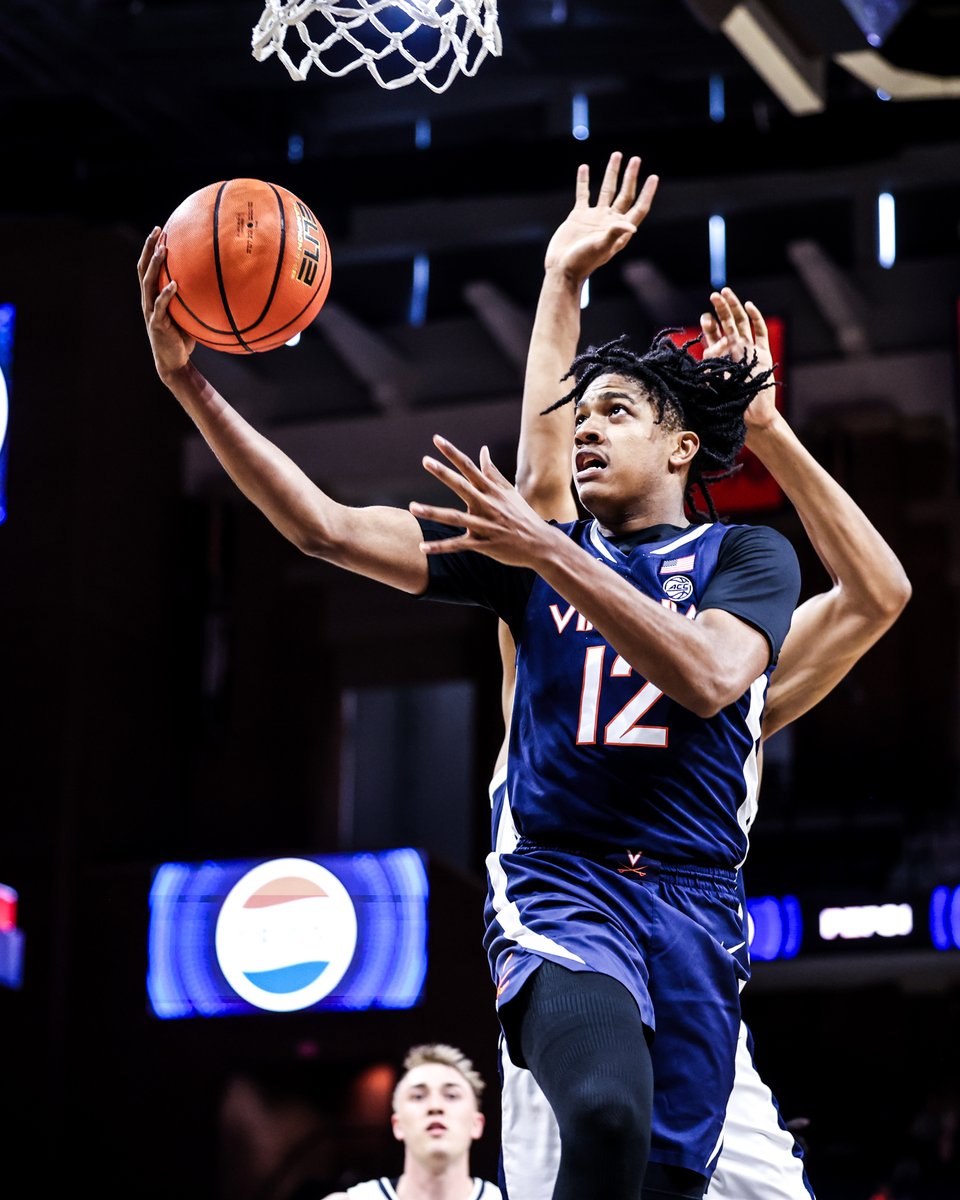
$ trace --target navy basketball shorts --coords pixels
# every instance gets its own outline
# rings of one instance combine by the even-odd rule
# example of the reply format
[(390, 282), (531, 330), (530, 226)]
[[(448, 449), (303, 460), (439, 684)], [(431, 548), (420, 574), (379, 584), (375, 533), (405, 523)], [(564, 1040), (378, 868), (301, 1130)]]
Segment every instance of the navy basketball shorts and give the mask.
[(645, 1025), (654, 1033), (651, 1045), (655, 1086), (650, 1160), (711, 1175), (719, 1149), (727, 1102), (733, 1085), (740, 1016), (739, 991), (748, 974), (742, 909), (735, 871), (718, 868), (654, 863), (635, 849), (592, 858), (519, 839), (513, 852), (494, 852), (486, 859), (489, 885), (485, 941), (503, 1029), (512, 1062), (525, 1068), (510, 1020), (509, 1005), (543, 958), (573, 970), (595, 971), (616, 978), (633, 995)]

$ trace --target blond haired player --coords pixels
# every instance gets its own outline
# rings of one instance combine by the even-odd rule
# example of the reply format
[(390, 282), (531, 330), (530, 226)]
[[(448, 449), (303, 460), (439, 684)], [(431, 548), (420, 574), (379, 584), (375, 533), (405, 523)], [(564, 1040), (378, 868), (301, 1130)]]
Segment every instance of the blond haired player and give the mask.
[(470, 1175), (469, 1161), (472, 1144), (482, 1136), (485, 1120), (480, 1108), (485, 1083), (469, 1058), (458, 1049), (442, 1042), (412, 1047), (403, 1062), (404, 1072), (393, 1092), (391, 1123), (394, 1137), (404, 1145), (403, 1171), (396, 1179), (385, 1177), (363, 1181), (342, 1192), (330, 1194), (325, 1200), (426, 1200), (501, 1200), (498, 1186)]

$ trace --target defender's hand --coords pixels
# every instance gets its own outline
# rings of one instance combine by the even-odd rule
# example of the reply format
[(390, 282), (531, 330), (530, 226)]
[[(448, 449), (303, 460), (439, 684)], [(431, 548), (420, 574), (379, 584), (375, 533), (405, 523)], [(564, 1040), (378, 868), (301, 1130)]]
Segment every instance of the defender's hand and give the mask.
[(655, 174), (648, 177), (638, 195), (637, 190), (641, 158), (630, 157), (618, 187), (622, 153), (616, 150), (609, 158), (595, 206), (590, 204), (590, 170), (585, 164), (578, 168), (574, 207), (555, 232), (546, 250), (545, 271), (561, 270), (580, 283), (625, 247), (650, 210), (659, 180)]
[[(767, 325), (758, 307), (751, 301), (741, 302), (732, 288), (725, 287), (712, 293), (710, 298), (715, 312), (702, 314), (700, 321), (704, 342), (704, 359), (726, 355), (738, 361), (745, 355), (756, 358), (753, 374), (762, 373), (774, 366)], [(754, 399), (743, 416), (749, 430), (767, 427), (776, 417), (776, 385), (772, 376), (770, 382)]]

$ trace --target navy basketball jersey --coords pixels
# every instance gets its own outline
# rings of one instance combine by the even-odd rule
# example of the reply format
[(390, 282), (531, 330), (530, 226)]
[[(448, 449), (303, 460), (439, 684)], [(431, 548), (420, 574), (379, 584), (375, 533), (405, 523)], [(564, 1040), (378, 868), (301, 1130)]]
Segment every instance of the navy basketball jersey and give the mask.
[[(700, 717), (663, 694), (654, 683), (640, 676), (565, 599), (538, 576), (533, 585), (517, 639), (517, 678), (510, 737), (509, 776), (512, 815), (519, 837), (554, 846), (620, 848), (657, 860), (739, 867), (748, 852), (747, 834), (756, 811), (757, 755), (762, 710), (770, 669), (762, 673), (738, 700), (711, 718)], [(623, 551), (603, 536), (594, 520), (559, 526), (577, 543), (648, 596), (692, 620), (715, 569), (722, 540), (735, 526), (705, 523)]]

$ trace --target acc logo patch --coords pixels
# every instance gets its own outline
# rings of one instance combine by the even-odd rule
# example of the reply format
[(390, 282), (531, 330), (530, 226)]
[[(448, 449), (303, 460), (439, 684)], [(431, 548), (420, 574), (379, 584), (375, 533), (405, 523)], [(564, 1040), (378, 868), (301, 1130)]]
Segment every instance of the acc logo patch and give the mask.
[(676, 602), (681, 602), (690, 598), (693, 593), (693, 584), (689, 577), (682, 575), (674, 575), (664, 580), (662, 585), (665, 593), (670, 599)]
[(289, 1012), (309, 1007), (328, 995), (340, 981), (353, 958), (357, 940), (357, 917), (352, 899), (343, 884), (329, 870), (308, 859), (285, 858), (262, 863), (246, 873), (230, 890), (218, 915), (215, 936), (216, 958), (228, 983), (242, 999), (263, 1010)]

